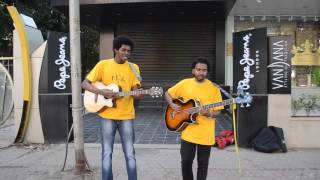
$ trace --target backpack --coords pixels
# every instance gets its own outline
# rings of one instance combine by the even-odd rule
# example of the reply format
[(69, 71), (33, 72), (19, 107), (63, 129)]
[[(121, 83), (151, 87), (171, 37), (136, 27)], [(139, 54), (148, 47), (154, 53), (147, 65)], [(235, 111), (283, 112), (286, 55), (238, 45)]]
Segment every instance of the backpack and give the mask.
[(269, 126), (269, 128), (271, 128), (275, 133), (277, 137), (278, 142), (279, 146), (280, 144), (281, 150), (283, 153), (287, 152), (286, 142), (285, 141), (284, 136), (283, 129), (278, 127), (273, 126)]
[(275, 126), (270, 126), (268, 127), (262, 128), (258, 133), (256, 137), (254, 138), (252, 142), (253, 148), (257, 151), (268, 153), (270, 153), (281, 150), (283, 152), (287, 152), (287, 148), (285, 143), (284, 136), (282, 128), (274, 127)]

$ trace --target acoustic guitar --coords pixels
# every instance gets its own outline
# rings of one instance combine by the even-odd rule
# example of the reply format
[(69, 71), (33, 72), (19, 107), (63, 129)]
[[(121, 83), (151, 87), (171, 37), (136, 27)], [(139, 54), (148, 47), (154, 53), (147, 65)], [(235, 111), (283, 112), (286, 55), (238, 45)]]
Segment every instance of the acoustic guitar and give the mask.
[[(152, 97), (161, 97), (163, 93), (163, 89), (160, 87), (153, 87), (149, 89), (145, 90), (141, 89), (130, 91), (124, 92), (120, 91), (120, 87), (117, 85), (113, 83), (106, 86), (106, 85), (101, 82), (95, 82), (93, 85), (99, 89), (104, 89), (111, 90), (115, 93), (116, 93), (115, 97), (119, 97), (132, 96), (144, 94), (149, 95)], [(97, 112), (103, 108), (106, 107), (114, 107), (115, 102), (115, 98), (107, 98), (99, 94), (96, 94), (89, 91), (85, 91), (84, 96), (84, 103), (85, 109), (89, 112)]]
[(178, 112), (173, 109), (168, 105), (165, 112), (165, 122), (168, 129), (168, 130), (173, 131), (180, 132), (186, 128), (189, 124), (197, 124), (196, 118), (199, 114), (198, 113), (202, 110), (207, 110), (211, 108), (222, 106), (229, 105), (233, 103), (238, 103), (242, 104), (246, 103), (248, 107), (252, 101), (252, 96), (247, 93), (243, 96), (230, 99), (224, 100), (221, 102), (214, 103), (205, 105), (201, 105), (198, 101), (191, 99), (186, 102), (185, 102), (180, 99), (174, 99), (172, 102), (182, 107), (181, 108)]

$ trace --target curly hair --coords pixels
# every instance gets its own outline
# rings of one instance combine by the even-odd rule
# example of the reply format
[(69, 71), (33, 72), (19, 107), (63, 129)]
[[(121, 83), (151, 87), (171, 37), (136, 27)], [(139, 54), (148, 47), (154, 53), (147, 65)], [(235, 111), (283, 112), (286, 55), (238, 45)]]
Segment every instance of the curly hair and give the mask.
[(133, 42), (129, 36), (125, 35), (120, 35), (116, 37), (115, 38), (113, 41), (113, 49), (119, 50), (119, 49), (122, 45), (126, 45), (130, 46), (130, 47), (132, 51), (134, 46)]
[(207, 66), (208, 73), (210, 69), (209, 63), (207, 59), (202, 57), (200, 57), (194, 61), (191, 66), (191, 70), (192, 68), (193, 70), (198, 63), (204, 64), (208, 65)]

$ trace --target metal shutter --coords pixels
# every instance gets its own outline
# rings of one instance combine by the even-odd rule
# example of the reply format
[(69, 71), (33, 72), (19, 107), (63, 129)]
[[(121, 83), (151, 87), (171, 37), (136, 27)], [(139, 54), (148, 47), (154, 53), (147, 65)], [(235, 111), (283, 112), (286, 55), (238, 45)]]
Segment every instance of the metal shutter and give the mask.
[[(208, 79), (215, 80), (215, 26), (214, 22), (158, 22), (154, 23), (150, 22), (131, 22), (129, 23), (121, 23), (117, 24), (115, 32), (116, 35), (125, 34), (129, 35), (133, 40), (135, 44), (130, 61), (139, 65), (143, 81), (143, 85), (146, 89), (152, 86), (159, 86), (163, 87), (165, 91), (170, 87), (179, 81), (185, 78), (192, 77), (190, 66), (193, 61), (200, 56), (208, 59), (210, 63), (210, 68), (211, 70), (208, 76)], [(136, 107), (140, 110), (150, 109), (157, 110), (164, 110), (166, 103), (162, 98), (153, 99), (149, 96), (145, 96), (143, 100), (136, 104)]]
[(158, 22), (154, 23), (150, 22), (131, 22), (129, 23), (121, 23), (117, 24), (115, 33), (116, 35), (125, 34), (129, 35), (135, 43), (133, 52), (130, 60), (133, 62), (138, 64), (141, 70), (144, 85), (146, 86), (157, 85), (165, 88), (171, 86), (184, 78), (191, 77), (191, 71), (190, 66), (193, 61), (200, 56), (208, 59), (210, 63), (210, 71), (208, 78), (215, 81), (215, 26), (214, 22)]

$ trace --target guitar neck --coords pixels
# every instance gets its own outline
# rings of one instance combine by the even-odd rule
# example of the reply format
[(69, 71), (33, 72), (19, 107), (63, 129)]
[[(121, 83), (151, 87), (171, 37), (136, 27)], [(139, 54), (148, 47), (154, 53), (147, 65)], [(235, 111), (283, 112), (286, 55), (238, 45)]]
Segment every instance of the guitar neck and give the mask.
[(209, 104), (201, 106), (195, 107), (188, 109), (188, 111), (190, 114), (195, 113), (197, 113), (201, 111), (202, 110), (207, 110), (211, 108), (222, 106), (229, 105), (233, 103), (234, 99), (226, 99), (228, 100), (224, 100), (220, 102), (216, 103)]
[(150, 93), (149, 90), (133, 90), (135, 91), (122, 92), (118, 92), (117, 95), (118, 97), (131, 96), (139, 95), (144, 94), (148, 94)]

